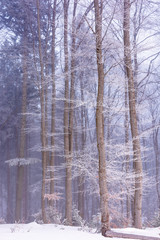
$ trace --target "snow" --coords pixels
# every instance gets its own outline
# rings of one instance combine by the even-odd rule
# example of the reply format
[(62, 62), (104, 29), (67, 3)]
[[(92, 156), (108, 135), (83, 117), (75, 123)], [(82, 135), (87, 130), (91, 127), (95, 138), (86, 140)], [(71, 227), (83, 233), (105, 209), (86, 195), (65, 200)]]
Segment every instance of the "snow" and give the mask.
[(146, 236), (155, 237), (159, 237), (160, 240), (160, 227), (158, 228), (154, 228), (138, 229), (133, 228), (119, 229), (114, 229), (115, 232), (127, 233), (132, 234)]
[[(1, 224), (0, 227), (0, 239), (3, 240), (54, 240), (52, 239), (61, 240), (103, 240), (108, 238), (105, 238), (99, 234), (92, 230), (93, 231), (88, 232), (87, 229), (83, 230), (81, 228), (75, 227), (66, 227), (68, 226), (50, 224), (44, 225), (40, 225), (34, 222), (33, 223), (25, 224)], [(160, 228), (150, 228), (143, 230), (139, 230), (132, 228), (127, 228), (125, 229), (114, 229), (114, 231), (127, 233), (131, 233), (141, 235), (159, 237), (160, 239)], [(111, 238), (114, 240), (120, 240), (120, 238)]]

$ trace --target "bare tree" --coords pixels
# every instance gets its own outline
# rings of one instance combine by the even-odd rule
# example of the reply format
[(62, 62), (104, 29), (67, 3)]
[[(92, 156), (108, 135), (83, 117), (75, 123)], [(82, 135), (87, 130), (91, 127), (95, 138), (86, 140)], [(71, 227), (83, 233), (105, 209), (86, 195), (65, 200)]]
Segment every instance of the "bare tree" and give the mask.
[(38, 41), (39, 45), (38, 46), (39, 52), (40, 70), (41, 83), (40, 94), (41, 115), (41, 134), (42, 152), (42, 183), (41, 198), (42, 216), (43, 222), (47, 224), (47, 220), (45, 208), (45, 186), (46, 168), (47, 157), (46, 148), (46, 133), (45, 114), (45, 86), (44, 71), (44, 67), (42, 53), (41, 35), (40, 16), (40, 11), (39, 0), (36, 0), (37, 10), (37, 14), (38, 32)]
[(152, 133), (153, 144), (153, 148), (155, 156), (155, 167), (156, 165), (155, 173), (156, 189), (158, 200), (158, 208), (160, 211), (160, 190), (159, 175), (160, 177), (159, 168), (160, 170), (159, 161), (159, 114), (158, 107), (155, 101), (154, 101), (150, 108), (151, 108), (152, 123), (153, 135)]
[(64, 6), (63, 4), (64, 10), (64, 50), (65, 66), (65, 70), (64, 68), (65, 74), (65, 95), (64, 114), (64, 149), (66, 164), (66, 190), (65, 188), (66, 193), (66, 197), (65, 216), (66, 220), (68, 225), (72, 225), (72, 182), (71, 163), (70, 148), (69, 129), (69, 63), (68, 44), (68, 14), (69, 0), (64, 0)]
[[(51, 113), (51, 149), (51, 156), (50, 163), (51, 171), (50, 176), (51, 180), (50, 185), (50, 194), (53, 194), (54, 192), (54, 165), (55, 147), (55, 136), (54, 138), (55, 130), (55, 100), (56, 94), (55, 77), (55, 46), (56, 22), (56, 14), (57, 0), (54, 0), (53, 11), (52, 28), (52, 96)], [(52, 200), (51, 203), (52, 205)]]
[(105, 235), (105, 232), (109, 230), (110, 228), (109, 218), (108, 199), (107, 179), (106, 172), (106, 161), (105, 150), (104, 133), (104, 129), (103, 108), (104, 86), (104, 70), (102, 52), (102, 11), (103, 7), (102, 5), (102, 1), (94, 0), (95, 14), (95, 23), (96, 45), (97, 64), (98, 74), (98, 90), (97, 99), (96, 116), (96, 120), (97, 140), (97, 144), (99, 156), (99, 176), (100, 198), (101, 220), (101, 227), (102, 235), (106, 236)]
[(123, 24), (124, 38), (124, 61), (126, 74), (128, 81), (129, 106), (130, 118), (131, 131), (132, 135), (133, 153), (134, 168), (135, 174), (135, 185), (134, 206), (134, 226), (138, 228), (142, 228), (142, 163), (141, 156), (140, 143), (138, 131), (138, 126), (136, 112), (136, 103), (135, 94), (134, 79), (132, 67), (131, 57), (130, 36), (130, 7), (131, 5), (130, 0), (124, 0), (124, 20)]
[[(128, 89), (127, 78), (125, 78), (125, 125), (124, 123), (125, 127), (125, 140), (126, 156), (125, 158), (126, 162), (126, 174), (129, 174), (129, 165), (130, 161), (129, 150), (129, 124), (128, 107)], [(130, 221), (130, 210), (131, 206), (130, 208), (131, 203), (129, 195), (129, 189), (127, 188), (126, 205), (126, 209), (127, 215), (126, 213), (127, 219), (128, 224)]]
[(19, 155), (20, 161), (17, 167), (17, 172), (16, 191), (16, 199), (15, 218), (17, 222), (18, 222), (22, 220), (22, 201), (23, 197), (24, 179), (24, 167), (21, 163), (21, 159), (24, 159), (25, 157), (26, 138), (25, 127), (26, 129), (26, 117), (27, 99), (27, 78), (28, 80), (27, 71), (27, 52), (26, 54), (27, 48), (26, 38), (24, 35), (23, 40), (23, 44), (24, 52), (22, 57), (23, 71), (23, 78), (22, 97), (22, 106), (21, 115), (22, 113), (21, 120), (20, 141), (20, 144), (19, 149), (20, 147)]

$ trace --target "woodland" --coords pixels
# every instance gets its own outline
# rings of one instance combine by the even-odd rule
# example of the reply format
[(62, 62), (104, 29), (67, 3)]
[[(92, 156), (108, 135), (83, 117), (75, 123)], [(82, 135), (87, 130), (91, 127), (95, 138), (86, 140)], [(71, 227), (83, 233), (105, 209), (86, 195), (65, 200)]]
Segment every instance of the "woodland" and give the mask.
[(160, 2), (155, 0), (6, 0), (0, 0), (0, 223), (26, 223), (30, 222), (63, 224), (71, 226), (87, 226), (100, 229), (103, 236), (112, 235), (110, 228), (132, 226), (136, 228), (160, 226), (160, 73)]

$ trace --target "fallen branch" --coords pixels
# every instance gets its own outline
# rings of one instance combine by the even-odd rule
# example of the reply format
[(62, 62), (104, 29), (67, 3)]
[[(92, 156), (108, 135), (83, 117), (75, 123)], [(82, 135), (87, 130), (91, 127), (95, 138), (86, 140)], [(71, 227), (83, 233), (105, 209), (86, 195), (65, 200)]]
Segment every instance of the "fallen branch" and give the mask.
[(160, 237), (145, 236), (141, 235), (137, 235), (124, 233), (120, 233), (111, 231), (106, 231), (104, 236), (106, 237), (113, 238), (113, 237), (120, 238), (134, 239), (145, 240), (160, 240)]

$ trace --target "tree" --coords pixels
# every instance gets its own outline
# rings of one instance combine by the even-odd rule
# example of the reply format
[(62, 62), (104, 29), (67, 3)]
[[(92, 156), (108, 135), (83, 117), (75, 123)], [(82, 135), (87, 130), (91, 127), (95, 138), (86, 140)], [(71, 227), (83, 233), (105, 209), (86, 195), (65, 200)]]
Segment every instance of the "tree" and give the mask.
[(134, 170), (135, 172), (135, 185), (134, 206), (134, 226), (138, 228), (142, 228), (142, 163), (141, 156), (140, 143), (138, 131), (138, 125), (137, 121), (135, 91), (134, 82), (134, 78), (133, 74), (131, 57), (130, 36), (130, 0), (124, 0), (124, 18), (123, 23), (124, 39), (124, 58), (125, 70), (128, 81), (128, 87), (129, 103), (130, 121), (132, 137), (133, 151)]
[[(50, 194), (53, 194), (54, 192), (54, 169), (53, 171), (54, 164), (55, 146), (55, 136), (54, 138), (55, 130), (55, 100), (56, 94), (55, 77), (55, 67), (56, 63), (55, 58), (55, 43), (56, 25), (56, 14), (57, 0), (54, 0), (53, 11), (52, 28), (52, 64), (52, 104), (51, 109), (52, 107), (51, 114), (51, 150), (51, 154), (50, 165), (52, 169), (51, 170), (50, 179), (51, 177), (50, 188)], [(52, 205), (52, 200), (51, 203)]]
[[(71, 147), (70, 149), (70, 144), (72, 144), (70, 141), (69, 128), (69, 64), (68, 45), (68, 16), (69, 0), (64, 0), (64, 6), (63, 4), (64, 12), (64, 51), (65, 65), (64, 69), (65, 75), (65, 94), (64, 113), (64, 149), (66, 165), (66, 190), (65, 188), (66, 193), (66, 197), (65, 216), (66, 220), (68, 225), (72, 225), (72, 185), (71, 166), (71, 162), (72, 156), (71, 158), (70, 153)], [(71, 132), (73, 130), (71, 129), (70, 129)]]
[(38, 33), (38, 47), (39, 51), (40, 69), (40, 76), (41, 80), (40, 85), (41, 86), (40, 91), (40, 95), (41, 113), (41, 134), (42, 152), (42, 183), (41, 198), (42, 216), (43, 222), (47, 224), (47, 220), (45, 208), (45, 187), (46, 169), (47, 160), (46, 143), (46, 132), (45, 113), (45, 85), (44, 72), (44, 68), (42, 54), (41, 34), (40, 17), (40, 11), (39, 0), (36, 0), (37, 11), (37, 15)]
[(97, 96), (96, 117), (96, 122), (97, 140), (97, 144), (99, 156), (99, 176), (100, 198), (101, 220), (102, 227), (101, 225), (102, 236), (103, 234), (105, 237), (105, 232), (109, 230), (110, 228), (109, 218), (108, 197), (107, 181), (106, 170), (106, 161), (105, 152), (104, 131), (104, 126), (103, 111), (103, 107), (104, 85), (104, 70), (103, 66), (102, 49), (102, 12), (103, 8), (102, 1), (98, 1), (94, 0), (95, 14), (95, 23), (96, 45), (97, 66), (98, 72), (98, 92)]
[(22, 57), (23, 71), (23, 78), (22, 97), (22, 106), (21, 115), (22, 113), (21, 121), (20, 140), (20, 144), (19, 149), (20, 147), (19, 154), (20, 161), (17, 168), (17, 173), (16, 192), (16, 199), (15, 218), (17, 222), (18, 222), (22, 220), (22, 211), (21, 213), (22, 207), (22, 202), (24, 183), (24, 167), (25, 166), (21, 165), (21, 159), (23, 160), (25, 157), (25, 151), (26, 135), (25, 131), (26, 125), (26, 120), (27, 102), (27, 58), (26, 49), (27, 45), (25, 35), (23, 41), (24, 52)]

